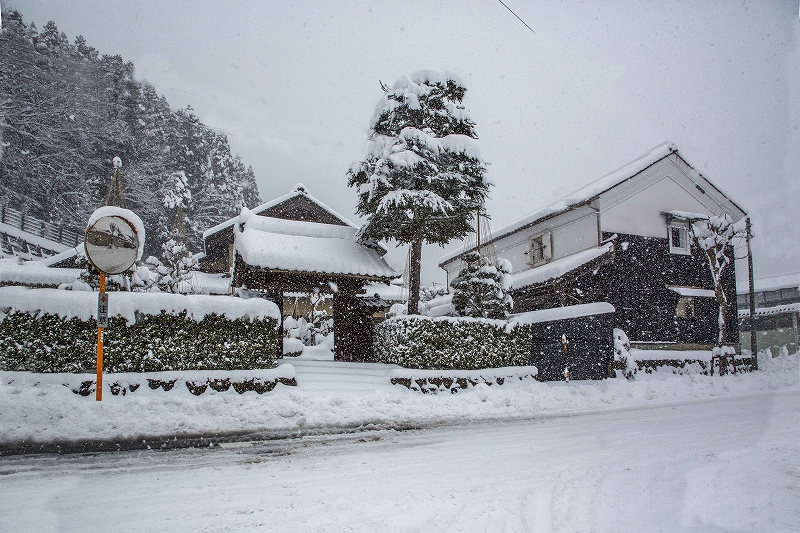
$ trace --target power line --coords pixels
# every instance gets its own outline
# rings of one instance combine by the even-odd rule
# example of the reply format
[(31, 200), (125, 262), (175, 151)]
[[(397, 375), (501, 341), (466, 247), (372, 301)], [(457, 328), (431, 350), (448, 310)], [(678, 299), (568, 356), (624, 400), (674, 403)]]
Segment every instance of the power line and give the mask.
[(507, 5), (501, 0), (497, 0), (521, 22), (533, 33), (536, 34), (536, 32), (521, 18)]

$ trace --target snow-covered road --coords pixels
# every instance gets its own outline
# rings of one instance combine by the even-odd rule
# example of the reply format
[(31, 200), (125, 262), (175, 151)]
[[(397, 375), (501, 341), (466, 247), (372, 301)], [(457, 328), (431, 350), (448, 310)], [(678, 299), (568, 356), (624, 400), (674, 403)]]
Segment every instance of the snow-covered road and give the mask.
[(493, 422), (408, 432), (381, 431), (276, 441), (237, 448), (63, 456), (13, 457), (0, 459), (0, 531), (368, 531), (634, 531), (798, 531), (800, 522), (800, 390), (759, 394), (504, 423)]

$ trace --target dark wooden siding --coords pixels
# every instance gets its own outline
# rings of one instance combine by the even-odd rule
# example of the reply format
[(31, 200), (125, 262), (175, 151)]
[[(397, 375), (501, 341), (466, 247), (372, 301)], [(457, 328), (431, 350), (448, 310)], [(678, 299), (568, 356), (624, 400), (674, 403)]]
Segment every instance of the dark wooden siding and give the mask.
[[(671, 254), (667, 238), (651, 238), (632, 235), (618, 234), (613, 255), (598, 263), (589, 265), (546, 285), (519, 289), (512, 293), (515, 299), (515, 312), (601, 301), (611, 303), (615, 308), (615, 326), (624, 330), (632, 341), (690, 344), (714, 344), (717, 339), (718, 306), (715, 298), (697, 297), (693, 298), (695, 316), (690, 318), (676, 318), (676, 309), (680, 295), (666, 287), (675, 286), (694, 287), (713, 290), (713, 282), (707, 262), (701, 251), (694, 249), (692, 255)], [(726, 271), (723, 287), (728, 299), (728, 339), (730, 344), (737, 344), (739, 339), (736, 310), (735, 269), (733, 261)], [(604, 233), (602, 238), (607, 239), (613, 235)], [(733, 257), (732, 247), (727, 253)]]

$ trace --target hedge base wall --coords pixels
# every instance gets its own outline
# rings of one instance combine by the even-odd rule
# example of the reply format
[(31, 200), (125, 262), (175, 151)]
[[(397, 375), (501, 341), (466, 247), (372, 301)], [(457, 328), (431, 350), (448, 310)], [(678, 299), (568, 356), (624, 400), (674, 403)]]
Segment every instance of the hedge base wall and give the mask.
[(376, 325), (374, 339), (375, 354), (379, 362), (394, 364), (413, 369), (460, 370), (471, 370), (529, 365), (530, 352), (530, 328), (526, 325), (514, 325), (501, 320), (462, 318), (409, 316), (392, 318)]
[(415, 392), (436, 394), (442, 392), (456, 393), (483, 384), (489, 386), (497, 386), (517, 384), (536, 381), (537, 367), (526, 367), (494, 368), (478, 370), (415, 370), (403, 368), (392, 370), (391, 375), (391, 384), (403, 386)]
[[(274, 318), (248, 320), (243, 318), (233, 320), (212, 313), (199, 320), (190, 319), (185, 314), (175, 315), (162, 312), (158, 315), (137, 314), (135, 323), (130, 325), (120, 316), (109, 318), (109, 325), (104, 334), (104, 372), (156, 372), (174, 370), (223, 370), (271, 368), (274, 364), (278, 339), (277, 322)], [(96, 366), (97, 325), (95, 321), (84, 321), (76, 317), (65, 318), (51, 314), (13, 311), (0, 320), (0, 370), (52, 373), (72, 373), (91, 372)]]

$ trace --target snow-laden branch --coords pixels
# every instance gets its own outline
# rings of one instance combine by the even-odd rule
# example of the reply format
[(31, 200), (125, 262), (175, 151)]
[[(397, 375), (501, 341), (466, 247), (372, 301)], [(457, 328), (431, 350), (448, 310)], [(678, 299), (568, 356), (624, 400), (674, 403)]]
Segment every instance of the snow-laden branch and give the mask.
[(437, 194), (431, 191), (423, 190), (406, 190), (389, 191), (380, 201), (377, 211), (382, 213), (386, 213), (390, 212), (394, 209), (407, 209), (422, 208), (434, 212), (441, 212), (446, 213), (452, 211), (453, 207), (451, 203), (443, 199)]

